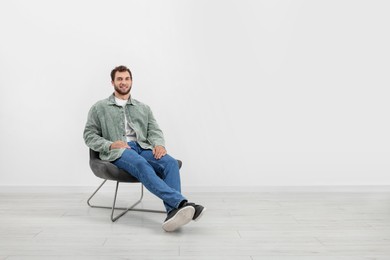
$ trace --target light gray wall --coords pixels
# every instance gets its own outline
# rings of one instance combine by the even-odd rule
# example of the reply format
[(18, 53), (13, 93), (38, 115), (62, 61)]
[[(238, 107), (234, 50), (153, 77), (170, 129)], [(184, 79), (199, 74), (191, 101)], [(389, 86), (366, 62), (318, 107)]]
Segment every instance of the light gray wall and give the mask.
[(1, 1), (0, 6), (0, 111), (1, 121), (0, 144), (0, 185), (94, 185), (99, 181), (88, 169), (88, 150), (83, 141), (82, 134), (88, 110), (94, 102), (111, 94), (109, 72), (115, 65), (124, 64), (131, 68), (134, 76), (133, 97), (150, 105), (166, 137), (168, 153), (184, 160), (182, 185), (203, 187), (214, 186), (311, 185), (390, 185), (389, 119), (390, 19), (390, 2), (386, 1), (158, 1), (24, 1)]

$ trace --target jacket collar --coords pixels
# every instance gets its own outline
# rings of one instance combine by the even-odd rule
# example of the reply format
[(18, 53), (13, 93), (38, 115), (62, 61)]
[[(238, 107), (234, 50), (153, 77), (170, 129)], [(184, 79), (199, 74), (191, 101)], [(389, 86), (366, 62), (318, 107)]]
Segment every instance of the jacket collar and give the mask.
[[(109, 106), (110, 105), (116, 105), (114, 92), (113, 94), (108, 97)], [(130, 96), (126, 104), (127, 105), (134, 105), (134, 103), (131, 97), (132, 96)]]

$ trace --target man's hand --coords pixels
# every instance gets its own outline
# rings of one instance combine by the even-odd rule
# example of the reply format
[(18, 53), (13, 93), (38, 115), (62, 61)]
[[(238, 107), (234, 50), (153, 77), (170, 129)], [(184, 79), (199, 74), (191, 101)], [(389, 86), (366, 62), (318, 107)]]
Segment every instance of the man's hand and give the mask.
[(167, 152), (165, 148), (166, 147), (160, 146), (155, 146), (152, 151), (153, 151), (154, 158), (158, 160), (160, 159), (167, 154)]
[(119, 140), (114, 142), (113, 142), (110, 147), (110, 150), (114, 149), (118, 149), (123, 148), (131, 149), (131, 148), (126, 142)]

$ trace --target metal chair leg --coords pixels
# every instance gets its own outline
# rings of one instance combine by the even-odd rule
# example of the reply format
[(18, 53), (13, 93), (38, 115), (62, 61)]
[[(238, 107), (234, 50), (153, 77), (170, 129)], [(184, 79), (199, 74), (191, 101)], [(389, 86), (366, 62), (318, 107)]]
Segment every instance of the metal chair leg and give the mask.
[[(139, 199), (134, 204), (129, 207), (126, 208), (122, 207), (115, 207), (116, 201), (119, 185), (119, 181), (117, 181), (116, 186), (114, 197), (113, 206), (111, 207), (108, 206), (94, 205), (91, 204), (90, 201), (101, 188), (105, 183), (108, 180), (104, 180), (101, 185), (97, 188), (87, 201), (87, 203), (90, 207), (97, 208), (101, 208), (112, 209), (111, 215), (111, 219), (113, 223), (129, 211), (139, 211), (143, 212), (162, 213), (167, 213), (164, 211), (155, 210), (147, 209), (141, 209), (133, 208), (137, 205), (142, 201), (144, 192), (143, 186), (141, 183), (141, 194)], [(117, 210), (123, 210), (121, 213), (114, 217), (114, 211)]]

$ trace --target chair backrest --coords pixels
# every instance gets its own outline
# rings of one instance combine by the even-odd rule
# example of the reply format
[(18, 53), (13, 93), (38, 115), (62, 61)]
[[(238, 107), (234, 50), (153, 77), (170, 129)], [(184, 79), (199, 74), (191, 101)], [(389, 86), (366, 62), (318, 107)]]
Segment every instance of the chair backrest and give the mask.
[(90, 159), (101, 159), (99, 157), (99, 153), (91, 149), (89, 149), (90, 155)]

